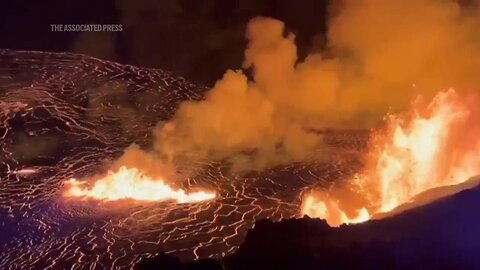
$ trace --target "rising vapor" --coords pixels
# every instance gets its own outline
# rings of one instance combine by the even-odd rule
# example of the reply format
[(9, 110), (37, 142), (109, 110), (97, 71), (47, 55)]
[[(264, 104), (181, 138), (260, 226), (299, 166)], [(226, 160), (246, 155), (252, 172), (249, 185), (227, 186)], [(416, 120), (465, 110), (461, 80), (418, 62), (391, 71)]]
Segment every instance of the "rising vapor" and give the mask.
[(254, 18), (247, 26), (246, 34), (248, 45), (245, 55), (244, 68), (253, 70), (253, 80), (249, 81), (242, 71), (228, 71), (202, 101), (189, 101), (182, 104), (171, 121), (156, 128), (155, 150), (170, 160), (181, 157), (195, 158), (228, 159), (234, 164), (233, 168), (241, 170), (253, 170), (304, 159), (322, 144), (320, 136), (312, 131), (331, 126), (369, 127), (378, 123), (387, 112), (396, 112), (404, 109), (418, 93), (430, 98), (437, 92), (453, 86), (462, 92), (472, 89), (480, 80), (476, 73), (480, 66), (478, 30), (480, 21), (477, 10), (464, 11), (457, 1), (416, 0), (402, 1), (347, 1), (337, 1), (332, 7), (327, 48), (324, 52), (309, 55), (303, 60), (298, 59), (294, 34), (284, 34), (284, 23), (270, 18)]
[[(420, 94), (430, 99), (439, 91), (454, 87), (460, 93), (469, 91), (479, 84), (480, 77), (476, 73), (480, 66), (480, 26), (480, 14), (475, 7), (467, 11), (457, 1), (445, 0), (370, 1), (366, 0), (346, 0), (335, 2), (331, 7), (327, 47), (319, 53), (311, 54), (304, 59), (298, 59), (294, 33), (285, 33), (283, 22), (270, 18), (254, 18), (247, 24), (246, 35), (248, 44), (243, 65), (244, 69), (251, 69), (253, 75), (251, 79), (241, 70), (228, 70), (201, 101), (187, 101), (181, 104), (171, 120), (160, 124), (154, 130), (154, 150), (138, 155), (141, 150), (134, 148), (135, 156), (147, 157), (149, 163), (174, 164), (180, 160), (222, 160), (230, 163), (233, 171), (261, 170), (269, 167), (303, 160), (322, 150), (322, 138), (317, 131), (327, 127), (354, 127), (369, 128), (379, 124), (387, 112), (395, 113), (406, 109), (413, 98)], [(140, 157), (128, 165), (141, 168), (146, 163)]]

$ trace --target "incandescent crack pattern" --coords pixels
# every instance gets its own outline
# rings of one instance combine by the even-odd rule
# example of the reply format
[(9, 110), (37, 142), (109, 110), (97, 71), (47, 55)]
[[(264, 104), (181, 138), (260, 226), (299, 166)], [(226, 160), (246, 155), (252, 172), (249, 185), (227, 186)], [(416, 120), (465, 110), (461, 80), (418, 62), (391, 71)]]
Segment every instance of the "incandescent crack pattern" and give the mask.
[(325, 157), (245, 175), (231, 175), (224, 163), (206, 161), (193, 164), (197, 173), (183, 181), (185, 188), (199, 186), (209, 187), (219, 195), (215, 200), (196, 204), (154, 203), (111, 204), (98, 202), (68, 201), (61, 196), (64, 181), (72, 177), (87, 178), (104, 170), (104, 164), (120, 156), (127, 145), (135, 143), (148, 148), (152, 129), (158, 122), (168, 120), (182, 100), (201, 99), (205, 89), (162, 70), (138, 68), (74, 54), (0, 50), (0, 232), (0, 269), (62, 269), (131, 268), (143, 257), (162, 252), (180, 257), (185, 260), (211, 257), (220, 258), (235, 251), (256, 220), (268, 218), (274, 220), (299, 216), (302, 192), (315, 187), (326, 186), (355, 172), (361, 165), (356, 153), (364, 151), (367, 134), (363, 132), (324, 132), (324, 139), (333, 151)]

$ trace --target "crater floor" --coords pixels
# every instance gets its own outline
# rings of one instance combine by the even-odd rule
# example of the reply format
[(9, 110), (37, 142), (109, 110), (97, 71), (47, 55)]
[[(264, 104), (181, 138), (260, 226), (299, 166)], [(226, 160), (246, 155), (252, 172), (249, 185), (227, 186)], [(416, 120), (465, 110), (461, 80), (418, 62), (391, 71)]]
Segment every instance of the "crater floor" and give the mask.
[(170, 118), (181, 101), (201, 98), (206, 89), (164, 71), (134, 67), (74, 54), (0, 50), (0, 232), (0, 269), (52, 269), (77, 268), (88, 269), (131, 268), (144, 256), (162, 252), (187, 260), (210, 257), (219, 258), (234, 252), (244, 240), (246, 233), (258, 219), (275, 220), (298, 217), (302, 193), (312, 187), (325, 186), (348, 177), (362, 165), (357, 155), (364, 150), (368, 134), (364, 132), (342, 131), (322, 132), (329, 149), (327, 155), (300, 163), (245, 175), (231, 175), (223, 163), (205, 161), (190, 165), (199, 173), (178, 181), (185, 188), (200, 186), (215, 190), (219, 196), (215, 201), (194, 204), (124, 202), (108, 203), (65, 200), (62, 196), (63, 182), (71, 177), (87, 178), (106, 169), (103, 164), (120, 156), (124, 148), (134, 142), (148, 148), (152, 129), (158, 121), (164, 121)]

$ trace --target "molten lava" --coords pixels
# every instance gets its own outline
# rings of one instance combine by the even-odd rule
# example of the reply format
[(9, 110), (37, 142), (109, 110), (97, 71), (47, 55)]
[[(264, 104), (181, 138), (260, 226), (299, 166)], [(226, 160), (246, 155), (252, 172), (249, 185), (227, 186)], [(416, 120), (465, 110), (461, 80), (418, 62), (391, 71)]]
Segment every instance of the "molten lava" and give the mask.
[(109, 172), (105, 177), (95, 181), (90, 188), (86, 182), (71, 178), (67, 183), (70, 188), (63, 194), (68, 197), (81, 197), (109, 201), (125, 199), (130, 199), (144, 201), (175, 201), (178, 203), (190, 203), (210, 200), (216, 197), (216, 193), (205, 191), (201, 191), (189, 193), (181, 189), (174, 189), (165, 183), (163, 179), (153, 179), (141, 173), (138, 169), (134, 168), (121, 167), (117, 172)]
[(472, 125), (475, 125), (470, 107), (454, 90), (450, 89), (435, 96), (431, 103), (425, 106), (419, 101), (414, 103), (411, 111), (407, 114), (389, 116), (386, 129), (374, 133), (371, 142), (373, 147), (363, 172), (355, 176), (342, 187), (333, 187), (327, 191), (314, 191), (304, 197), (302, 208), (302, 214), (325, 219), (332, 226), (337, 226), (344, 223), (353, 223), (366, 221), (376, 214), (390, 211), (400, 205), (409, 202), (414, 196), (431, 189), (443, 186), (458, 184), (480, 173), (480, 138), (474, 134)]

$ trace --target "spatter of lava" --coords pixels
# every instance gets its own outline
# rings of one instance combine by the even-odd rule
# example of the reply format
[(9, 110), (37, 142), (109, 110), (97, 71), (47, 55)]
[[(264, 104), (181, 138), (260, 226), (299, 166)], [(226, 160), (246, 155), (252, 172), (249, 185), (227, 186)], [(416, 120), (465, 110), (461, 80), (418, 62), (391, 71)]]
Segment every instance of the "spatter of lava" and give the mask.
[(390, 211), (402, 204), (409, 202), (414, 196), (431, 189), (443, 186), (459, 184), (480, 173), (480, 158), (477, 154), (480, 150), (480, 139), (475, 136), (474, 126), (475, 122), (471, 107), (466, 100), (460, 97), (454, 90), (450, 90), (438, 93), (426, 107), (417, 101), (413, 105), (411, 111), (407, 114), (389, 116), (387, 128), (374, 133), (372, 140), (372, 148), (371, 155), (363, 172), (356, 175), (342, 187), (333, 187), (327, 191), (313, 191), (304, 197), (301, 210), (302, 214), (325, 219), (330, 225), (335, 226), (345, 223), (356, 223), (369, 220), (373, 215)]
[(212, 192), (204, 191), (200, 191), (189, 193), (182, 189), (175, 189), (165, 183), (164, 179), (154, 179), (144, 174), (135, 168), (128, 168), (123, 166), (116, 172), (109, 171), (106, 176), (95, 181), (92, 187), (88, 187), (87, 181), (80, 181), (73, 178), (68, 181), (69, 189), (63, 194), (68, 197), (81, 197), (109, 201), (125, 199), (130, 199), (142, 201), (174, 201), (178, 203), (191, 203), (204, 201), (214, 199), (216, 195)]

